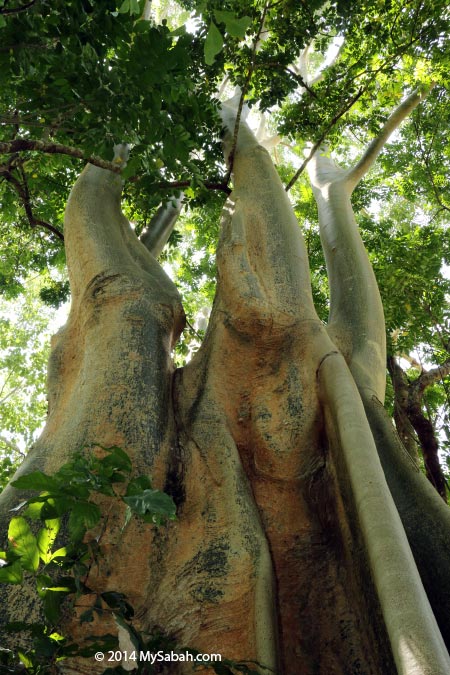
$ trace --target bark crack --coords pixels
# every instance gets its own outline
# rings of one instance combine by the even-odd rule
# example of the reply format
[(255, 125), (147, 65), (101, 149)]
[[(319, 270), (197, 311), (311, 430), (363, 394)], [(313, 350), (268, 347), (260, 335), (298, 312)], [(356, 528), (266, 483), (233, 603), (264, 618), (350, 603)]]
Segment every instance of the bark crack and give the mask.
[(319, 378), (320, 370), (325, 360), (329, 357), (333, 355), (338, 355), (341, 353), (337, 350), (332, 350), (324, 355), (321, 359), (316, 370), (316, 376), (317, 380)]

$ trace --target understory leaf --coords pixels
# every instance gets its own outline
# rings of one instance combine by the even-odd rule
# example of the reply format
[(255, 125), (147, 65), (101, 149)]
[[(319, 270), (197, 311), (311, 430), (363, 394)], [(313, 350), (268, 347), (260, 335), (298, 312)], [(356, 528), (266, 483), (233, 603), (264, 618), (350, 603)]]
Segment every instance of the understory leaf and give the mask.
[(206, 38), (204, 45), (204, 51), (205, 61), (207, 65), (212, 65), (214, 62), (216, 56), (221, 50), (223, 46), (223, 39), (222, 35), (217, 27), (214, 22), (211, 22)]
[(8, 530), (8, 538), (11, 549), (15, 555), (19, 556), (21, 565), (23, 569), (31, 571), (36, 571), (39, 565), (39, 551), (36, 538), (32, 533), (26, 520), (22, 517), (16, 517), (11, 519)]

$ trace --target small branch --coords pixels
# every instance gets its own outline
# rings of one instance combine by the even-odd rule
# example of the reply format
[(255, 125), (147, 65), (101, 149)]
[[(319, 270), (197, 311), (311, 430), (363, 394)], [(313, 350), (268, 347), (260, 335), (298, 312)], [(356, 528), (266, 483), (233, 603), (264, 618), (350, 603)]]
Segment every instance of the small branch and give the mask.
[(0, 9), (0, 14), (5, 16), (8, 15), (12, 15), (20, 13), (27, 10), (35, 4), (37, 0), (30, 0), (30, 2), (15, 8), (8, 8), (4, 7)]
[(316, 151), (322, 144), (328, 134), (342, 116), (351, 109), (351, 108), (363, 94), (365, 90), (361, 88), (353, 99), (351, 99), (339, 113), (332, 118), (331, 122), (312, 147), (310, 152), (307, 157), (286, 186), (286, 192), (290, 190), (303, 172), (307, 165), (314, 155)]
[[(162, 182), (157, 183), (156, 187), (160, 189), (170, 189), (187, 188), (191, 186), (191, 181), (186, 180), (184, 181)], [(231, 192), (231, 190), (228, 186), (225, 180), (221, 183), (205, 182), (203, 183), (204, 187), (210, 190), (224, 191), (228, 196)], [(135, 182), (141, 177), (135, 177), (135, 179), (130, 179), (130, 182)]]
[(3, 405), (6, 401), (9, 398), (22, 389), (24, 385), (20, 384), (10, 390), (0, 401), (0, 405)]
[(25, 173), (21, 166), (19, 170), (22, 178), (22, 183), (9, 171), (3, 171), (2, 175), (14, 188), (20, 198), (30, 225), (32, 228), (39, 227), (46, 229), (51, 232), (61, 240), (64, 242), (64, 236), (61, 231), (49, 223), (34, 216), (31, 204), (31, 199)]
[(433, 172), (430, 165), (430, 157), (436, 133), (437, 123), (434, 128), (430, 143), (427, 151), (425, 151), (421, 138), (420, 131), (415, 120), (413, 118), (413, 126), (419, 146), (426, 173), (431, 184), (437, 202), (441, 210), (444, 210), (450, 213), (450, 207), (449, 207), (443, 203), (438, 187), (435, 182)]
[(347, 183), (352, 191), (354, 190), (357, 185), (374, 163), (376, 159), (391, 135), (398, 128), (401, 123), (421, 102), (428, 94), (435, 85), (433, 84), (422, 90), (416, 90), (403, 101), (389, 117), (378, 135), (368, 146), (362, 157), (351, 170), (347, 173)]
[(306, 81), (302, 76), (302, 75), (296, 73), (292, 69), (288, 68), (285, 68), (286, 72), (288, 72), (311, 96), (312, 97), (318, 99), (317, 95), (311, 88)]
[(148, 226), (141, 234), (139, 239), (156, 259), (163, 250), (174, 228), (180, 214), (184, 195), (182, 194), (179, 198), (175, 200), (175, 206), (171, 203), (162, 204), (151, 219)]
[(0, 142), (0, 154), (8, 154), (29, 151), (34, 151), (43, 152), (49, 154), (60, 154), (70, 156), (84, 161), (94, 165), (111, 171), (117, 173), (121, 173), (121, 166), (112, 162), (103, 159), (94, 155), (86, 156), (84, 152), (77, 148), (56, 143), (39, 140), (17, 139), (5, 142)]
[(254, 66), (257, 69), (267, 69), (276, 68), (284, 71), (291, 75), (299, 84), (302, 87), (314, 98), (317, 99), (317, 95), (311, 88), (302, 75), (297, 73), (292, 69), (284, 65), (277, 62), (269, 62), (267, 63), (262, 63)]
[(188, 320), (186, 317), (186, 324), (188, 327), (191, 333), (199, 340), (200, 340), (203, 338)]
[(450, 358), (442, 364), (427, 371), (423, 371), (417, 380), (415, 384), (419, 392), (421, 393), (428, 387), (442, 379), (450, 374)]
[(8, 440), (4, 435), (0, 435), (0, 444), (2, 443), (3, 444), (8, 448), (14, 452), (18, 454), (23, 455), (23, 454), (18, 446), (14, 443)]

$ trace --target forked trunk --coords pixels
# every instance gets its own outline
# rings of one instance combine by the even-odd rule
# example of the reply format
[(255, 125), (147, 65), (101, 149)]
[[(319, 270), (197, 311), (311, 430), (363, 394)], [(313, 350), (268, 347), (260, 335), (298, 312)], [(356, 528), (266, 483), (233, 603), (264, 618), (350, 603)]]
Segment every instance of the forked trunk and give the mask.
[[(234, 190), (224, 211), (218, 254), (218, 287), (207, 334), (201, 349), (187, 366), (174, 372), (169, 354), (183, 326), (183, 313), (177, 292), (154, 258), (136, 238), (120, 211), (120, 178), (100, 169), (88, 166), (76, 183), (68, 203), (65, 234), (73, 299), (69, 323), (55, 338), (49, 372), (49, 416), (46, 429), (19, 473), (38, 468), (53, 472), (81, 447), (119, 445), (132, 456), (136, 473), (151, 473), (155, 486), (170, 492), (178, 505), (178, 520), (159, 530), (133, 522), (121, 534), (122, 513), (111, 513), (102, 545), (106, 553), (88, 579), (91, 587), (125, 593), (136, 611), (136, 627), (143, 631), (162, 630), (184, 645), (238, 661), (254, 660), (282, 675), (405, 673), (442, 675), (450, 671), (450, 661), (418, 573), (399, 515), (403, 518), (424, 580), (438, 558), (444, 569), (439, 588), (450, 588), (449, 554), (445, 547), (450, 528), (445, 504), (424, 488), (413, 466), (384, 452), (383, 433), (393, 433), (391, 423), (373, 412), (373, 397), (384, 397), (384, 329), (376, 284), (352, 219), (349, 188), (324, 185), (318, 159), (315, 188), (322, 222), (337, 240), (329, 249), (335, 311), (328, 331), (316, 315), (312, 300), (305, 247), (288, 198), (267, 153), (244, 125), (240, 130), (234, 160)], [(429, 554), (420, 548), (421, 535), (414, 535), (412, 508), (426, 510), (439, 520), (439, 533)], [(33, 616), (34, 604), (13, 589), (9, 594), (8, 619)], [(82, 624), (68, 617), (65, 629), (75, 636), (112, 631), (115, 625)], [(102, 673), (91, 659), (61, 663), (63, 674)], [(355, 301), (348, 297), (349, 285), (339, 286), (346, 254), (351, 256)], [(407, 481), (416, 481), (427, 500), (410, 508), (405, 494)], [(20, 499), (11, 487), (1, 495), (2, 516)], [(374, 428), (390, 489), (386, 483), (370, 428)], [(188, 673), (193, 669), (169, 664), (165, 673)], [(225, 124), (233, 130), (233, 112), (224, 110)], [(449, 602), (440, 617), (445, 634)], [(377, 315), (368, 315), (367, 302)]]

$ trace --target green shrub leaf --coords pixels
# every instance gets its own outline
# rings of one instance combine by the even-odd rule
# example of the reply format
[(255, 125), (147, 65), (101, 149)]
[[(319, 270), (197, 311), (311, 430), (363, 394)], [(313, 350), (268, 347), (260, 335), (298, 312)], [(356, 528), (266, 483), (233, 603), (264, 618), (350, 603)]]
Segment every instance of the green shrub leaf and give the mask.
[(59, 489), (58, 481), (53, 478), (40, 471), (35, 471), (20, 477), (11, 483), (12, 486), (18, 489), (30, 489), (42, 491), (45, 490), (54, 491)]
[(153, 519), (152, 516), (159, 516), (164, 518), (175, 519), (176, 507), (171, 497), (163, 492), (155, 489), (145, 489), (139, 494), (135, 494), (123, 497), (125, 501), (133, 512), (142, 517), (148, 522), (160, 522), (159, 518)]
[(214, 13), (217, 21), (225, 24), (227, 33), (231, 36), (242, 40), (245, 36), (246, 31), (252, 22), (250, 17), (246, 16), (239, 18), (236, 17), (233, 12), (217, 10)]
[(20, 557), (21, 566), (26, 570), (33, 571), (37, 571), (39, 564), (39, 551), (36, 538), (32, 533), (26, 520), (22, 517), (16, 517), (11, 519), (8, 530), (8, 538), (10, 547), (14, 554)]
[(23, 579), (22, 567), (20, 561), (16, 561), (9, 565), (0, 567), (0, 582), (3, 583), (20, 584)]
[(205, 61), (207, 65), (212, 65), (214, 62), (216, 56), (221, 50), (223, 46), (223, 39), (222, 35), (217, 27), (214, 22), (211, 22), (206, 38), (204, 46), (204, 53)]

